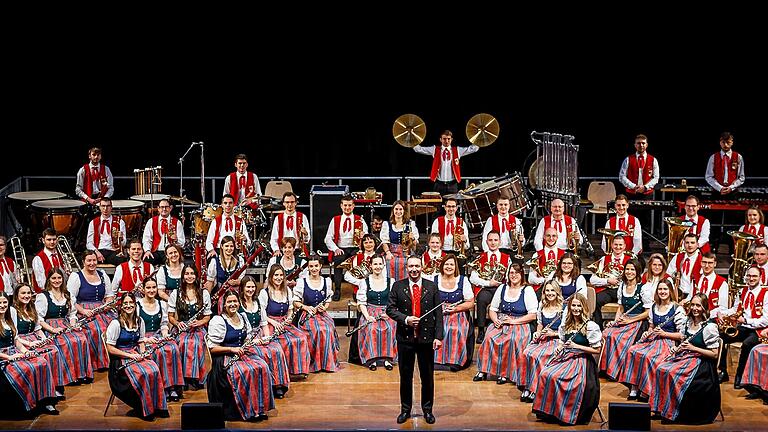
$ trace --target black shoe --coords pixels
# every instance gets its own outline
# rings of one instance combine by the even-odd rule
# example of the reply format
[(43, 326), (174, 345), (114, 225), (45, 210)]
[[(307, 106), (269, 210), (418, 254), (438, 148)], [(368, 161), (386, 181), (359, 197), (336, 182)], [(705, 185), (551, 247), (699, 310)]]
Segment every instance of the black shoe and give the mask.
[(377, 366), (375, 362), (373, 362), (369, 364), (368, 367), (371, 371), (375, 371), (377, 370)]
[(496, 382), (498, 385), (502, 385), (508, 383), (509, 381), (507, 378), (503, 377), (498, 377), (496, 381)]
[(436, 419), (432, 412), (424, 412), (423, 417), (424, 415), (424, 420), (429, 424), (434, 424), (436, 420)]
[(484, 340), (485, 332), (482, 330), (480, 330), (476, 339), (476, 343), (478, 344), (482, 344), (483, 340)]
[(743, 388), (741, 384), (741, 378), (742, 377), (738, 376), (736, 377), (735, 377), (733, 386), (735, 387), (733, 388), (738, 390)]
[(729, 381), (729, 376), (727, 372), (723, 371), (721, 371), (720, 373), (719, 371), (718, 378), (719, 382), (721, 383)]
[(750, 393), (744, 398), (748, 400), (760, 399), (761, 397), (762, 396), (758, 393)]
[(279, 387), (274, 389), (274, 394), (277, 399), (283, 399), (285, 394), (285, 390), (283, 388), (279, 388)]
[(60, 413), (57, 409), (50, 405), (46, 405), (43, 409), (43, 412), (50, 415), (59, 415)]
[(398, 416), (396, 420), (396, 421), (398, 424), (402, 424), (412, 415), (408, 412), (402, 411)]
[(473, 381), (477, 382), (480, 381), (484, 380), (486, 376), (485, 377), (485, 373), (481, 372), (479, 372), (473, 377)]
[(169, 418), (170, 416), (168, 410), (157, 410), (159, 411), (155, 412), (155, 416), (161, 418)]
[(643, 403), (648, 403), (649, 401), (649, 396), (645, 396), (639, 395), (638, 394), (637, 401)]
[(341, 297), (341, 293), (340, 290), (336, 292), (335, 291), (332, 297), (332, 301), (340, 301)]

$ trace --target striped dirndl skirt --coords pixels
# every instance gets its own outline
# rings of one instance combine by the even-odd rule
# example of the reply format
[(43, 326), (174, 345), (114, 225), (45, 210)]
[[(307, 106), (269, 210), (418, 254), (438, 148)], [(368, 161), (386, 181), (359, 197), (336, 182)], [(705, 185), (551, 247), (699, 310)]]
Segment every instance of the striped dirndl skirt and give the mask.
[(653, 411), (659, 412), (662, 417), (674, 421), (699, 424), (712, 423), (719, 412), (721, 400), (720, 389), (715, 362), (710, 360), (702, 360), (699, 355), (688, 351), (658, 365), (652, 372), (649, 403)]
[[(161, 375), (164, 383), (164, 387), (169, 390), (175, 387), (184, 385), (183, 369), (179, 347), (175, 340), (162, 341), (162, 346), (153, 352), (152, 358), (160, 369)], [(159, 332), (146, 333), (146, 338), (156, 337), (159, 338), (163, 336)], [(153, 345), (147, 344), (146, 349), (152, 349)]]
[[(310, 367), (309, 334), (303, 330), (289, 323), (288, 323), (283, 333), (275, 338), (280, 345), (286, 357), (288, 363), (290, 374), (296, 375), (309, 373)], [(278, 322), (282, 322), (286, 316), (269, 317)], [(270, 332), (274, 334), (274, 328), (270, 323)]]
[(403, 253), (401, 244), (395, 244), (389, 243), (390, 252), (393, 254), (393, 258), (388, 263), (389, 277), (395, 280), (405, 279), (407, 276), (407, 271), (406, 267), (407, 257)]
[[(74, 330), (58, 336), (49, 333), (49, 337), (56, 337), (55, 346), (61, 353), (64, 359), (66, 366), (74, 379), (93, 378), (94, 375), (90, 357), (90, 349), (87, 337), (83, 330)], [(56, 318), (45, 320), (49, 325), (55, 328), (66, 328), (68, 323), (67, 318)]]
[(535, 394), (532, 410), (537, 416), (547, 419), (554, 418), (561, 422), (569, 424), (588, 423), (597, 407), (599, 402), (600, 390), (596, 366), (592, 355), (576, 351), (570, 351), (560, 359), (541, 369), (531, 389)]
[(205, 328), (201, 327), (196, 327), (185, 332), (180, 333), (178, 340), (178, 345), (181, 356), (182, 373), (184, 378), (197, 379), (201, 384), (205, 382), (206, 373), (205, 368), (205, 353), (207, 348), (205, 343), (207, 332)]
[[(61, 352), (56, 347), (54, 342), (50, 342), (38, 349), (50, 349), (52, 350), (42, 354), (47, 361), (52, 373), (54, 384), (54, 386), (59, 387), (69, 384), (75, 381), (73, 377), (72, 372), (69, 368)], [(40, 339), (33, 333), (29, 333), (27, 334), (19, 335), (20, 338), (29, 342), (35, 342)]]
[(768, 391), (768, 344), (760, 344), (752, 349), (748, 358), (742, 377), (742, 383), (756, 386), (760, 388), (764, 391)]
[[(44, 356), (39, 356), (10, 362), (1, 372), (4, 379), (0, 379), (0, 385), (6, 385), (1, 381), (7, 381), (7, 383), (19, 397), (26, 411), (30, 411), (36, 407), (39, 401), (43, 401), (49, 398), (55, 398), (54, 378), (53, 378), (50, 366)], [(16, 353), (15, 348), (6, 348), (1, 350), (5, 354), (10, 356)]]
[(434, 360), (435, 364), (453, 365), (461, 367), (467, 363), (468, 352), (467, 351), (467, 340), (470, 327), (466, 312), (458, 312), (449, 314), (443, 316), (444, 337), (442, 346), (435, 351)]
[(323, 371), (332, 372), (339, 370), (338, 353), (340, 349), (338, 337), (333, 319), (327, 312), (322, 312), (308, 318), (300, 327), (309, 335), (310, 371), (313, 372)]
[[(160, 369), (154, 360), (148, 358), (132, 364), (124, 369), (118, 371), (119, 367), (130, 360), (126, 358), (115, 358), (110, 362), (109, 381), (110, 387), (115, 396), (136, 410), (141, 410), (143, 416), (149, 416), (160, 410), (167, 410), (166, 396)], [(130, 354), (139, 352), (135, 349), (122, 349)]]
[(529, 390), (533, 385), (533, 383), (543, 367), (543, 365), (547, 363), (554, 353), (559, 339), (556, 337), (550, 338), (535, 344), (531, 343), (523, 350), (524, 361), (520, 365), (520, 374), (523, 382), (518, 384)]
[[(358, 333), (358, 349), (361, 362), (366, 365), (371, 361), (381, 359), (395, 361), (397, 357), (396, 330), (396, 322), (390, 318), (386, 317), (375, 321), (361, 328)], [(386, 306), (367, 304), (367, 309), (370, 316), (375, 317), (383, 317), (385, 314)], [(366, 319), (361, 315), (357, 325), (362, 325)]]
[[(109, 358), (100, 336), (106, 332), (108, 325), (115, 316), (113, 312), (106, 312), (97, 315), (93, 320), (85, 324), (83, 328), (88, 340), (90, 357), (92, 368), (95, 370), (105, 369), (109, 367)], [(90, 310), (102, 305), (104, 302), (86, 302), (80, 304), (85, 310)]]
[(274, 340), (264, 345), (256, 345), (251, 348), (254, 355), (263, 358), (269, 367), (270, 372), (272, 376), (273, 386), (277, 387), (281, 387), (286, 390), (289, 388), (290, 380), (290, 375), (288, 363), (286, 356), (281, 346), (277, 341)]
[(637, 386), (645, 395), (650, 393), (651, 384), (650, 381), (651, 371), (670, 354), (670, 349), (675, 345), (673, 340), (665, 338), (656, 338), (649, 341), (635, 344), (630, 347), (627, 354), (627, 358), (622, 367), (617, 378), (618, 382), (624, 383)]
[(227, 419), (235, 419), (235, 414), (242, 420), (252, 419), (274, 408), (274, 399), (272, 391), (273, 380), (266, 361), (249, 350), (248, 354), (241, 357), (228, 368), (223, 368), (231, 357), (226, 355), (218, 355), (213, 357), (212, 369), (209, 375), (207, 392), (210, 402), (222, 402), (225, 407), (225, 414)]
[(647, 321), (639, 321), (627, 325), (619, 326), (614, 326), (603, 330), (603, 336), (605, 340), (605, 346), (600, 362), (600, 370), (605, 372), (611, 379), (616, 380), (627, 359), (627, 353), (635, 341), (641, 336), (643, 323), (647, 326)]
[(531, 330), (529, 324), (521, 324), (517, 325), (502, 325), (499, 329), (491, 324), (479, 349), (477, 363), (479, 372), (506, 378), (515, 383), (522, 385), (522, 377), (520, 373), (521, 365), (524, 361), (523, 352), (531, 338)]

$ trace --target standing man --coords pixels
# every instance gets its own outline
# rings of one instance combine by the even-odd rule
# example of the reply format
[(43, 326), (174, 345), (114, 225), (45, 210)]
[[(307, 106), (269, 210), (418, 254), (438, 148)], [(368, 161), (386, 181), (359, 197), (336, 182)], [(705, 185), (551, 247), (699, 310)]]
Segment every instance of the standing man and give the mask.
[(225, 178), (223, 191), (223, 195), (229, 195), (233, 197), (235, 205), (249, 205), (253, 200), (262, 195), (262, 191), (259, 182), (258, 178), (255, 173), (247, 171), (248, 163), (246, 154), (237, 154), (235, 157), (235, 164), (236, 172), (231, 173)]
[(86, 249), (95, 251), (99, 263), (107, 263), (117, 266), (121, 263), (126, 260), (122, 253), (123, 248), (126, 243), (126, 228), (124, 220), (117, 216), (112, 216), (112, 200), (105, 196), (98, 204), (101, 214), (92, 220), (88, 227), (86, 243)]
[(708, 161), (705, 176), (707, 183), (716, 191), (723, 195), (728, 195), (745, 182), (744, 163), (743, 157), (738, 153), (732, 150), (734, 139), (733, 135), (729, 132), (723, 132), (720, 137), (720, 144), (721, 150), (711, 156)]
[(272, 227), (270, 241), (270, 245), (273, 251), (273, 256), (282, 255), (281, 246), (283, 237), (293, 237), (299, 242), (304, 256), (309, 257), (308, 245), (310, 242), (310, 231), (307, 217), (303, 213), (296, 211), (297, 199), (296, 194), (291, 191), (287, 191), (283, 194), (282, 201), (285, 208), (285, 212), (277, 214)]
[(337, 266), (347, 259), (355, 255), (359, 251), (363, 235), (368, 233), (368, 228), (366, 223), (361, 216), (353, 214), (355, 204), (351, 195), (342, 195), (340, 206), (343, 214), (332, 217), (324, 241), (329, 251), (333, 253), (332, 261), (334, 268), (334, 287), (332, 301), (338, 301), (341, 297), (341, 285), (343, 281), (343, 276), (344, 270)]
[(564, 214), (565, 208), (564, 202), (560, 199), (553, 199), (550, 205), (550, 215), (545, 216), (538, 224), (534, 240), (534, 246), (537, 251), (544, 247), (544, 234), (547, 228), (553, 227), (557, 230), (558, 236), (556, 247), (565, 250), (569, 249), (569, 237), (573, 237), (580, 242), (582, 241), (579, 228), (575, 220), (571, 216)]
[(451, 145), (453, 137), (451, 130), (444, 130), (441, 135), (441, 145), (431, 148), (418, 145), (413, 148), (415, 152), (434, 157), (430, 174), (430, 178), (434, 183), (434, 191), (438, 192), (442, 195), (458, 193), (458, 185), (461, 180), (460, 165), (460, 158), (478, 151), (479, 147), (475, 145), (471, 145), (467, 147), (459, 147)]
[(658, 162), (655, 157), (647, 153), (648, 141), (647, 136), (640, 134), (635, 137), (635, 145), (636, 153), (625, 158), (620, 168), (619, 179), (622, 185), (624, 185), (628, 196), (635, 200), (648, 200), (652, 199), (655, 185), (658, 183), (660, 174)]
[(161, 199), (158, 204), (159, 215), (151, 218), (147, 223), (144, 230), (142, 238), (142, 244), (144, 252), (143, 259), (148, 261), (156, 265), (160, 265), (164, 264), (165, 258), (165, 248), (171, 244), (177, 244), (184, 245), (185, 239), (183, 225), (179, 219), (171, 216), (172, 207), (168, 199)]
[(437, 284), (421, 277), (421, 257), (411, 256), (407, 259), (408, 278), (395, 282), (390, 290), (386, 314), (397, 322), (396, 338), (399, 354), (400, 389), (401, 411), (397, 418), (397, 423), (402, 425), (411, 415), (413, 392), (412, 385), (415, 360), (418, 359), (421, 383), (421, 404), (425, 421), (429, 424), (436, 422), (433, 413), (434, 387), (434, 351), (442, 347), (443, 331), (443, 308), (436, 307), (441, 302)]
[(109, 168), (105, 165), (100, 163), (102, 155), (101, 148), (94, 147), (88, 150), (89, 161), (77, 171), (75, 192), (78, 197), (92, 205), (97, 203), (100, 198), (113, 196), (114, 191), (114, 182), (112, 174)]
[[(620, 230), (627, 233), (624, 237), (626, 244), (626, 250), (633, 252), (636, 255), (641, 255), (643, 251), (641, 222), (636, 218), (628, 213), (629, 201), (626, 195), (618, 194), (615, 199), (614, 208), (617, 214), (611, 217), (606, 221), (605, 228), (613, 230)], [(602, 243), (602, 248), (605, 253), (608, 253), (608, 247), (605, 236), (603, 236)]]

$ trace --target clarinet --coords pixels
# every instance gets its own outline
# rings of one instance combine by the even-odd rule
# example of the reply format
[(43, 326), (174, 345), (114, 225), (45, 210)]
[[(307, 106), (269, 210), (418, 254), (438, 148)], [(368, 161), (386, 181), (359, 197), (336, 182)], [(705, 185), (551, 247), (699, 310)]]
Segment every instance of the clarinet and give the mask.
[[(638, 301), (634, 306), (627, 311), (621, 314), (622, 317), (627, 315), (639, 306), (642, 305), (642, 301)], [(606, 329), (614, 326), (616, 322), (616, 320), (606, 323), (605, 327)]]
[[(656, 326), (653, 328), (659, 327), (657, 328), (662, 328), (674, 319), (676, 313), (673, 313), (671, 316), (666, 319), (663, 323), (658, 326)], [(650, 333), (645, 336), (638, 339), (639, 340), (634, 343), (641, 343), (646, 341), (649, 340), (650, 334)], [(675, 309), (676, 311), (676, 306)]]
[(83, 317), (77, 320), (77, 321), (73, 327), (69, 327), (73, 329), (73, 330), (81, 328), (83, 324), (86, 324), (96, 319), (98, 315), (103, 313), (114, 308), (118, 304), (118, 299), (115, 297), (114, 299), (95, 308), (90, 310), (93, 314), (89, 317)]
[[(278, 336), (287, 331), (287, 327), (293, 320), (295, 311), (293, 309), (283, 321), (282, 331), (275, 328), (275, 331), (271, 335), (259, 338), (259, 337), (252, 336), (243, 343), (240, 348), (246, 349), (256, 345), (262, 345), (268, 343)], [(224, 368), (227, 369), (233, 364), (240, 359), (240, 354), (235, 354), (224, 364)]]
[(6, 367), (10, 364), (15, 362), (19, 360), (26, 360), (35, 357), (37, 357), (43, 354), (53, 351), (52, 347), (40, 350), (30, 350), (23, 354), (23, 357), (16, 359), (9, 359), (0, 361), (0, 369), (4, 369)]
[[(318, 313), (316, 312), (314, 313), (306, 312), (299, 321), (299, 326), (301, 326), (305, 324), (308, 319), (316, 315)], [(323, 304), (324, 304), (328, 303), (332, 296), (332, 294), (329, 294), (325, 299), (324, 301), (319, 304), (318, 303), (318, 307)]]
[[(681, 343), (689, 342), (695, 337), (699, 334), (702, 333), (708, 323), (713, 321), (709, 319), (702, 322), (698, 331), (683, 340)], [(678, 355), (683, 350), (677, 349), (668, 356), (664, 361), (669, 361)], [(686, 329), (687, 331), (688, 322), (686, 322)], [(673, 348), (680, 348), (678, 346)]]
[[(570, 343), (575, 337), (578, 334), (588, 325), (589, 320), (586, 320), (579, 328), (579, 329), (568, 337), (563, 345)], [(560, 358), (564, 355), (565, 349), (564, 348), (554, 354), (549, 360), (544, 367), (548, 366), (555, 360)]]
[(260, 243), (259, 247), (247, 258), (242, 267), (235, 270), (223, 284), (221, 284), (219, 288), (216, 292), (211, 299), (211, 305), (216, 304), (220, 296), (225, 292), (230, 281), (238, 279), (242, 273), (243, 273), (265, 248), (265, 244)]
[(131, 359), (127, 361), (117, 368), (118, 372), (123, 370), (132, 365), (140, 362), (150, 358), (153, 353), (158, 349), (164, 345), (175, 339), (175, 336), (170, 335), (165, 337), (160, 338), (157, 343), (150, 348), (146, 350), (141, 354), (141, 358), (139, 360)]
[[(539, 333), (538, 337), (532, 339), (529, 343), (530, 344), (537, 344), (541, 342), (542, 338), (542, 334), (543, 334), (545, 330), (551, 330), (553, 325), (558, 319), (562, 318), (563, 309), (562, 311), (562, 309), (557, 312), (555, 316), (552, 320), (547, 326), (543, 328), (541, 333)], [(543, 313), (542, 311), (542, 315), (543, 317)]]
[[(371, 323), (366, 320), (362, 323), (354, 328), (350, 330), (345, 333), (348, 337), (359, 331)], [(373, 316), (374, 322), (384, 318), (383, 314), (381, 314), (374, 317)]]

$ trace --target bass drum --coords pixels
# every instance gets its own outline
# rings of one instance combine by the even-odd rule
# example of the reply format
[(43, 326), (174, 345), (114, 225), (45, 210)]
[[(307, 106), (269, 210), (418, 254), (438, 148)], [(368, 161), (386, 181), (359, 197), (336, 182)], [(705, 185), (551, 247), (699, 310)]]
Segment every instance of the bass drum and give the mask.
[(128, 239), (135, 238), (141, 238), (143, 222), (143, 212), (144, 204), (142, 201), (134, 200), (112, 200), (113, 210), (113, 214), (119, 216), (125, 222), (126, 228), (126, 234)]
[(510, 213), (515, 215), (524, 211), (529, 207), (529, 203), (527, 195), (521, 179), (519, 175), (512, 175), (491, 180), (480, 184), (464, 191), (465, 198), (462, 202), (465, 220), (470, 228), (481, 228), (488, 218), (496, 213), (496, 203), (501, 196), (506, 197), (510, 199)]

